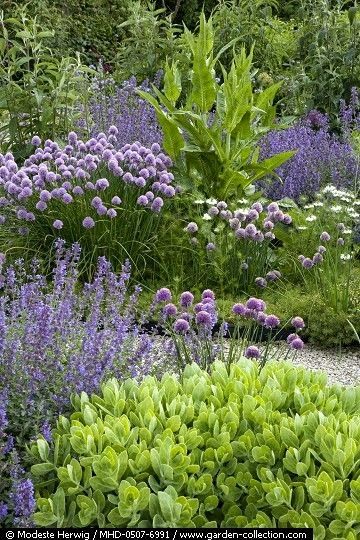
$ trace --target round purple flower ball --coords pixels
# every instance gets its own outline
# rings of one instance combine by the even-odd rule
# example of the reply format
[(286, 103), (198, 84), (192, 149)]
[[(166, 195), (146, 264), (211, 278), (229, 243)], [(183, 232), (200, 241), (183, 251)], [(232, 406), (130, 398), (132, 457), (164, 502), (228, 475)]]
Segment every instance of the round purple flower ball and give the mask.
[(195, 222), (191, 222), (185, 227), (185, 231), (191, 234), (196, 233), (198, 230), (198, 226)]
[(146, 196), (144, 195), (140, 195), (137, 200), (137, 204), (141, 206), (147, 206), (149, 202)]
[(31, 143), (34, 146), (40, 146), (41, 142), (41, 140), (39, 136), (36, 135), (32, 138)]
[(207, 326), (211, 326), (211, 315), (206, 311), (202, 311), (204, 310), (200, 311), (196, 314), (196, 323), (199, 325)]
[(307, 269), (311, 269), (314, 265), (313, 260), (309, 258), (305, 258), (302, 260), (302, 264), (303, 268)]
[(247, 300), (246, 305), (247, 308), (250, 309), (257, 311), (262, 311), (266, 308), (265, 303), (263, 300), (256, 298), (252, 297)]
[(265, 327), (271, 329), (275, 328), (280, 324), (280, 320), (277, 316), (273, 315), (269, 315), (265, 317), (264, 325)]
[(312, 260), (314, 264), (318, 264), (323, 262), (323, 258), (322, 253), (321, 255), (318, 251), (317, 253), (314, 254), (316, 255), (314, 255)]
[(325, 247), (321, 245), (321, 246), (318, 247), (318, 252), (321, 254), (323, 254), (327, 251)]
[(291, 333), (293, 334), (289, 334), (286, 341), (287, 341), (288, 345), (289, 343), (290, 345), (293, 340), (298, 338), (299, 336), (295, 333)]
[(165, 317), (172, 317), (176, 316), (177, 312), (177, 308), (173, 303), (169, 303), (165, 305), (163, 309), (163, 313)]
[(213, 300), (215, 300), (215, 295), (213, 291), (209, 289), (207, 289), (202, 292), (202, 299), (209, 298)]
[(258, 359), (260, 356), (260, 350), (255, 346), (249, 346), (245, 351), (244, 356), (247, 358), (251, 358)]
[(300, 330), (298, 329), (303, 329), (305, 326), (304, 320), (301, 317), (297, 316), (291, 320), (292, 327), (293, 326), (295, 329)]
[(298, 337), (297, 337), (290, 342), (290, 347), (295, 350), (302, 350), (304, 347), (304, 342)]
[(117, 213), (115, 209), (113, 208), (111, 208), (107, 210), (107, 216), (111, 219), (115, 218), (117, 215)]
[(182, 293), (180, 297), (180, 305), (183, 307), (189, 307), (192, 303), (194, 299), (194, 295), (190, 292), (188, 291), (186, 291)]
[(55, 220), (53, 223), (53, 227), (58, 230), (59, 230), (63, 228), (63, 222), (60, 220)]
[(206, 246), (206, 250), (210, 252), (210, 251), (214, 251), (216, 248), (215, 244), (211, 242), (209, 242)]
[(255, 280), (255, 284), (260, 288), (266, 288), (267, 284), (267, 282), (265, 278), (261, 277), (257, 277)]
[(171, 292), (169, 289), (164, 287), (158, 290), (155, 295), (155, 301), (158, 302), (168, 302), (170, 301), (172, 297)]
[(345, 242), (343, 238), (339, 237), (337, 241), (337, 245), (342, 246), (346, 243)]
[(83, 227), (87, 229), (90, 229), (94, 227), (95, 225), (95, 223), (93, 219), (89, 216), (88, 216), (86, 217), (85, 217), (82, 223)]
[(235, 315), (244, 316), (246, 309), (245, 305), (241, 303), (236, 303), (238, 304), (234, 304), (232, 308), (232, 311)]
[(331, 238), (328, 232), (325, 231), (321, 233), (320, 238), (321, 241), (326, 241), (326, 242), (330, 241)]
[(189, 322), (186, 320), (182, 318), (181, 318), (176, 321), (175, 322), (173, 326), (175, 332), (180, 334), (184, 334), (188, 332), (190, 328)]
[(115, 196), (111, 199), (111, 203), (115, 206), (119, 206), (120, 205), (122, 201), (121, 201), (120, 197), (116, 196)]

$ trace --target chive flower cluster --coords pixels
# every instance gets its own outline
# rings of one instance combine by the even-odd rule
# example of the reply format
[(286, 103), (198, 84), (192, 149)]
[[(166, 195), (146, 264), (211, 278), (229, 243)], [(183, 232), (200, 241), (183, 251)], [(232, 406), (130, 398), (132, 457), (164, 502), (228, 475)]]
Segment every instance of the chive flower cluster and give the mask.
[(148, 209), (155, 213), (159, 213), (164, 205), (164, 199), (175, 197), (176, 191), (172, 184), (174, 178), (169, 169), (172, 164), (171, 159), (162, 152), (158, 143), (151, 144), (151, 148), (147, 148), (139, 143), (127, 144), (117, 150), (117, 138), (118, 130), (115, 126), (111, 126), (107, 135), (103, 132), (85, 142), (79, 139), (75, 131), (68, 134), (68, 143), (63, 149), (54, 141), (46, 140), (41, 148), (40, 137), (33, 137), (32, 144), (38, 148), (19, 168), (12, 153), (0, 154), (0, 189), (2, 193), (0, 205), (3, 211), (0, 217), (0, 224), (10, 219), (12, 225), (18, 226), (20, 234), (25, 234), (40, 214), (48, 215), (55, 232), (67, 227), (62, 215), (67, 206), (74, 206), (73, 212), (82, 214), (82, 225), (86, 230), (95, 227), (98, 220), (111, 220), (117, 217), (120, 206), (128, 204), (126, 199), (136, 206)]

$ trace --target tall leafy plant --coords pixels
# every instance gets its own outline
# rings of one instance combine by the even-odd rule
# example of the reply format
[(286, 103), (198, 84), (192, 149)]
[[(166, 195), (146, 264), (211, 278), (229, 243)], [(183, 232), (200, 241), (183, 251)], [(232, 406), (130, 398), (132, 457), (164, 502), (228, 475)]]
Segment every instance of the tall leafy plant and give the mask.
[(60, 59), (56, 58), (46, 44), (47, 40), (53, 37), (53, 31), (42, 28), (36, 17), (28, 17), (24, 8), (19, 17), (5, 19), (4, 14), (0, 12), (0, 144), (4, 150), (11, 149), (16, 157), (26, 157), (33, 147), (28, 143), (35, 134), (45, 139), (58, 137), (66, 134), (70, 129), (79, 95), (79, 81), (86, 69), (81, 63), (79, 58), (64, 57)]
[[(190, 73), (181, 73), (177, 62), (167, 63), (165, 70), (163, 93), (154, 87), (156, 98), (148, 92), (139, 91), (139, 94), (153, 105), (164, 134), (163, 146), (166, 151), (175, 161), (188, 187), (209, 196), (224, 198), (243, 191), (252, 183), (270, 173), (292, 156), (294, 152), (285, 152), (260, 162), (257, 141), (273, 124), (275, 116), (274, 98), (280, 84), (272, 85), (265, 90), (256, 94), (253, 92), (251, 71), (252, 61), (252, 51), (247, 56), (244, 48), (235, 56), (228, 72), (220, 65), (222, 73), (222, 83), (217, 77), (215, 69), (223, 52), (232, 47), (235, 40), (230, 41), (214, 56), (214, 33), (211, 17), (207, 22), (203, 13), (200, 19), (200, 26), (198, 36), (191, 32), (185, 27), (184, 34), (188, 54), (190, 58)], [(180, 100), (183, 79), (190, 79), (184, 99)]]

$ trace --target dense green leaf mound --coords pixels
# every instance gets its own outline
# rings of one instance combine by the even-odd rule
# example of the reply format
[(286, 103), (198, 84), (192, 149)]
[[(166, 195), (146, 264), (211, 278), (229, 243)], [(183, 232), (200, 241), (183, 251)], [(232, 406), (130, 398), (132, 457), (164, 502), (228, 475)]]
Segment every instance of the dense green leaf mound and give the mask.
[(64, 527), (98, 526), (141, 527), (315, 527), (315, 539), (332, 538), (355, 540), (360, 534), (360, 388), (326, 387), (326, 376), (284, 363), (268, 363), (262, 371), (252, 361), (242, 360), (229, 366), (215, 361), (209, 374), (194, 364), (187, 366), (180, 380), (167, 373), (160, 382), (150, 376), (140, 383), (131, 379), (122, 384), (112, 379), (102, 386), (102, 396), (83, 394), (73, 400), (74, 411), (70, 418), (60, 417), (52, 445), (41, 439), (32, 445), (31, 452), (37, 462), (31, 469), (37, 479), (38, 510), (34, 519), (38, 525)]

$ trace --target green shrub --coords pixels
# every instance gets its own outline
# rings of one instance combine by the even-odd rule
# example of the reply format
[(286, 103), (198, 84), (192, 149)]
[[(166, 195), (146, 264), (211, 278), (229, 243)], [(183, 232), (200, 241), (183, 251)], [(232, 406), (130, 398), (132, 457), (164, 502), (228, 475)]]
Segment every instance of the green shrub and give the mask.
[(51, 446), (42, 438), (32, 445), (31, 452), (37, 462), (31, 469), (37, 481), (37, 511), (34, 518), (37, 525), (64, 527), (100, 526), (131, 527), (314, 527), (316, 539), (333, 538), (355, 540), (360, 532), (360, 424), (359, 420), (360, 388), (327, 387), (325, 374), (312, 372), (283, 363), (269, 363), (260, 373), (255, 363), (243, 360), (227, 368), (220, 362), (215, 362), (209, 374), (194, 364), (187, 366), (180, 380), (168, 374), (160, 381), (148, 376), (141, 384), (130, 379), (121, 384), (113, 379), (103, 385), (101, 396), (83, 394), (73, 399), (74, 412), (70, 418), (60, 417)]

